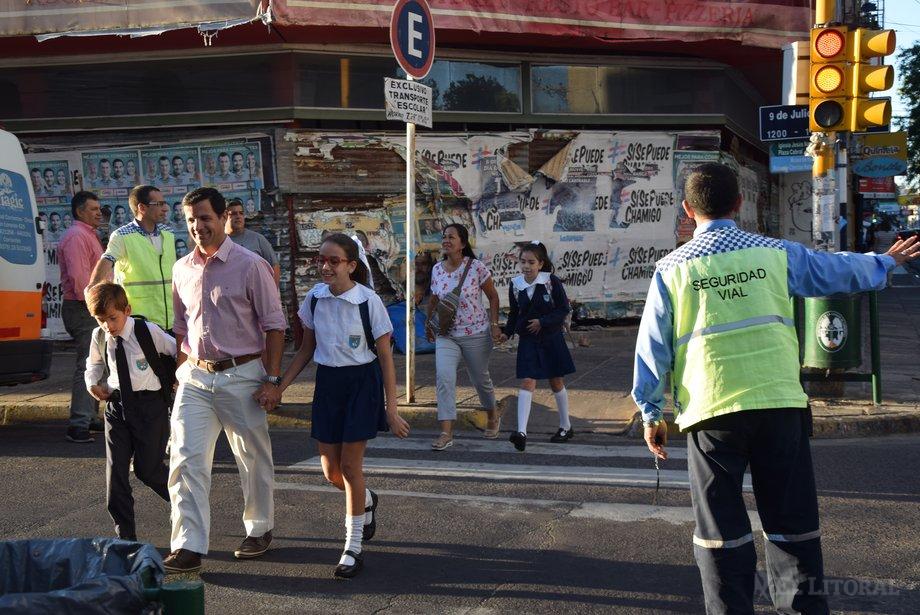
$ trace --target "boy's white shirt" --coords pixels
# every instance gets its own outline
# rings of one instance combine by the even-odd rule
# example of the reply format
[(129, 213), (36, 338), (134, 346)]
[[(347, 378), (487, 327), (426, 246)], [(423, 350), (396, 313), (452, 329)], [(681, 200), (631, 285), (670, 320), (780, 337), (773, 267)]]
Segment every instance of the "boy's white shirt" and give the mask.
[[(139, 322), (146, 324), (153, 340), (156, 350), (161, 354), (176, 356), (176, 345), (175, 340), (154, 323), (136, 320), (129, 316), (118, 336), (122, 335), (133, 391), (148, 390), (155, 391), (161, 388), (159, 380), (149, 365), (134, 332), (134, 326)], [(118, 378), (115, 355), (117, 340), (101, 327), (97, 327), (92, 336), (86, 364), (85, 381), (87, 389), (97, 384), (105, 384), (110, 391), (120, 388)], [(100, 329), (104, 335), (108, 357), (109, 375), (105, 383), (101, 382), (105, 372), (106, 361), (102, 356), (102, 349), (96, 342)]]

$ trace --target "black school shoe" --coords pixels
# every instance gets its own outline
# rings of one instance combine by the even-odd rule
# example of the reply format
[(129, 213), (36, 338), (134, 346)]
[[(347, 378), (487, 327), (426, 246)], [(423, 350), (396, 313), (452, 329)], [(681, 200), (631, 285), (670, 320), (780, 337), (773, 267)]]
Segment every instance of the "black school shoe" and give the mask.
[(512, 432), (509, 438), (509, 441), (512, 442), (517, 450), (522, 452), (525, 451), (526, 445), (527, 437), (524, 433), (520, 432)]
[(93, 418), (90, 423), (88, 430), (92, 433), (104, 433), (105, 429), (105, 424), (102, 420), (98, 418)]
[(184, 549), (179, 549), (170, 553), (162, 562), (167, 573), (185, 573), (196, 572), (201, 569), (201, 555), (195, 552)]
[(68, 427), (66, 434), (66, 439), (71, 442), (78, 443), (90, 443), (94, 442), (94, 438), (90, 434), (88, 429), (77, 427)]
[(550, 438), (550, 442), (555, 443), (562, 443), (567, 441), (571, 439), (574, 435), (574, 431), (571, 429), (566, 430), (560, 427), (557, 432)]
[(371, 521), (363, 526), (363, 533), (362, 541), (369, 541), (375, 535), (377, 520), (377, 514), (376, 512), (378, 504), (378, 496), (374, 491), (370, 490), (372, 501), (372, 505), (365, 508), (365, 515), (370, 514), (371, 516)]
[(333, 576), (336, 578), (353, 578), (363, 569), (363, 558), (361, 554), (357, 554), (350, 550), (347, 550), (343, 553), (352, 557), (356, 562), (352, 565), (338, 564), (333, 571)]

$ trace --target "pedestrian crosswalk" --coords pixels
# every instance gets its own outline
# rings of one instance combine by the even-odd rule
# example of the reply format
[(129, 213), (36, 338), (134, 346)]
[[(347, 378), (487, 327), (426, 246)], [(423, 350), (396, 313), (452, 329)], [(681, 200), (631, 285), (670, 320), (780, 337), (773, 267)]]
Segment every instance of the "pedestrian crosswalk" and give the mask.
[[(525, 454), (516, 453), (507, 441), (455, 438), (449, 459), (444, 453), (431, 451), (429, 438), (412, 438), (401, 440), (391, 437), (380, 437), (369, 442), (364, 464), (365, 474), (433, 478), (472, 478), (495, 481), (521, 481), (599, 485), (623, 487), (655, 487), (658, 483), (663, 488), (690, 489), (686, 468), (655, 470), (651, 454), (643, 444), (619, 445), (529, 443)], [(290, 466), (293, 471), (322, 471), (320, 456), (315, 456)], [(673, 446), (669, 451), (670, 463), (682, 463), (686, 458), (686, 452)], [(609, 466), (610, 459), (632, 460), (631, 466)], [(639, 458), (649, 462), (646, 467), (634, 467)], [(559, 459), (557, 464), (544, 463), (547, 456)], [(542, 463), (527, 463), (535, 457), (544, 458)], [(481, 461), (483, 457), (496, 458), (495, 461)], [(749, 479), (744, 486), (750, 491)], [(588, 461), (604, 461), (602, 465)], [(457, 452), (464, 458), (457, 460)]]
[[(647, 502), (652, 502), (651, 494), (659, 480), (651, 454), (640, 441), (620, 441), (615, 444), (569, 442), (564, 444), (529, 442), (525, 453), (518, 453), (505, 439), (493, 440), (461, 436), (455, 437), (454, 445), (445, 452), (431, 451), (430, 444), (434, 434), (424, 434), (402, 440), (387, 435), (368, 442), (363, 471), (381, 495), (403, 498), (451, 501), (466, 505), (511, 507), (516, 510), (563, 509), (568, 516), (619, 522), (633, 522), (655, 519), (678, 524), (693, 523), (693, 512), (689, 505), (663, 505), (636, 502), (637, 494), (619, 496), (621, 489), (646, 489), (650, 493)], [(316, 455), (288, 466), (276, 480), (277, 490), (323, 493), (337, 491), (323, 482), (299, 477), (322, 475), (321, 459)], [(669, 459), (660, 470), (660, 488), (685, 492), (690, 489), (685, 450), (676, 441), (668, 449)], [(607, 501), (593, 501), (531, 497), (527, 495), (555, 494), (548, 484), (566, 485), (579, 488), (566, 494), (579, 496), (581, 487), (590, 491), (593, 500), (607, 496)], [(406, 487), (405, 479), (438, 480), (438, 488), (432, 490), (429, 483), (414, 483), (428, 486), (415, 491), (393, 487)], [(517, 486), (516, 490), (505, 491), (476, 487), (481, 486)], [(749, 512), (753, 529), (759, 529), (759, 521), (755, 512)], [(744, 490), (751, 492), (750, 478), (745, 477)], [(530, 492), (520, 487), (528, 483), (536, 486)], [(452, 481), (465, 481), (463, 488), (457, 488)], [(684, 495), (678, 501), (689, 504), (688, 496)], [(597, 491), (599, 486), (613, 491)]]

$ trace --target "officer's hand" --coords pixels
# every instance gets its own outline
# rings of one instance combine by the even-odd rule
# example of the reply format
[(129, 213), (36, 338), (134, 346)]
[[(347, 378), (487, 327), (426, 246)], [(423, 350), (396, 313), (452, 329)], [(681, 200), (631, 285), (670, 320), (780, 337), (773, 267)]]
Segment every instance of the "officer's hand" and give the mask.
[(644, 439), (650, 451), (659, 458), (666, 460), (668, 455), (665, 449), (667, 442), (667, 434), (668, 430), (666, 421), (662, 420), (657, 426), (651, 427), (644, 427)]
[(920, 257), (920, 243), (916, 234), (904, 240), (900, 240), (894, 243), (886, 254), (892, 257), (898, 266), (908, 262)]

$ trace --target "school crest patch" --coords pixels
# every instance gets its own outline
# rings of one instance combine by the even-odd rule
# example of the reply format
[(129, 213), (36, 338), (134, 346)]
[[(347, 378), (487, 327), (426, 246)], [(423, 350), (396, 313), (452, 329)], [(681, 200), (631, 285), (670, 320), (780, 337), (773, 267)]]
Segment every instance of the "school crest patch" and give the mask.
[(361, 335), (349, 335), (349, 344), (350, 348), (354, 349), (358, 349), (360, 345), (361, 341)]
[(137, 369), (138, 369), (142, 371), (148, 369), (149, 365), (147, 360), (145, 359), (139, 359), (135, 361), (135, 362)]

